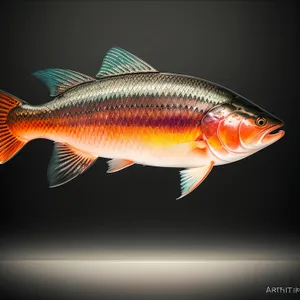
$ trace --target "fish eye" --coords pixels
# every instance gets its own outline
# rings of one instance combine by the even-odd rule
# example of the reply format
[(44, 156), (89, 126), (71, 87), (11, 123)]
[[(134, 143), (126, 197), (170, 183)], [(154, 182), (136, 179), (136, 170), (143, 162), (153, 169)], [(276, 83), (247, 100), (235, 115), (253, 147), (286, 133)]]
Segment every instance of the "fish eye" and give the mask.
[(266, 125), (267, 121), (268, 120), (264, 117), (257, 117), (255, 121), (255, 124), (260, 127), (262, 127)]

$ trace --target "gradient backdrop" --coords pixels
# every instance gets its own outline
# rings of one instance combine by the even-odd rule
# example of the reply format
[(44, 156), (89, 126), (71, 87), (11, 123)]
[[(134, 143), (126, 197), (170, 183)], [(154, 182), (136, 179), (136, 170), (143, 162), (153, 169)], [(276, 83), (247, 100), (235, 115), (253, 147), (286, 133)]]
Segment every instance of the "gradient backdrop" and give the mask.
[[(51, 190), (47, 184), (47, 167), (53, 147), (51, 141), (37, 140), (30, 143), (13, 159), (0, 167), (0, 259), (79, 258), (83, 259), (100, 258), (160, 259), (177, 258), (176, 252), (188, 260), (190, 252), (204, 260), (208, 258), (279, 259), (300, 259), (299, 178), (299, 46), (299, 5), (295, 2), (275, 1), (259, 2), (244, 1), (212, 2), (192, 1), (161, 2), (131, 1), (76, 2), (62, 1), (53, 3), (25, 1), (1, 5), (0, 88), (32, 104), (40, 104), (50, 100), (49, 91), (31, 73), (39, 69), (52, 67), (72, 69), (94, 77), (106, 52), (113, 46), (119, 46), (137, 55), (160, 71), (187, 74), (213, 81), (237, 92), (284, 120), (286, 135), (279, 142), (248, 158), (230, 165), (215, 168), (199, 188), (181, 201), (174, 201), (179, 194), (179, 169), (174, 169), (134, 166), (115, 174), (106, 174), (107, 165), (104, 159), (100, 159), (84, 174), (67, 184)], [(12, 279), (10, 289), (4, 284), (0, 285), (7, 297), (24, 298), (23, 289), (14, 289)], [(300, 287), (299, 280), (291, 275), (288, 284)], [(36, 292), (37, 299), (51, 296)], [(264, 284), (258, 294), (264, 296)], [(108, 299), (121, 296), (117, 292)], [(183, 290), (182, 299), (188, 299)], [(159, 299), (159, 291), (153, 299)]]

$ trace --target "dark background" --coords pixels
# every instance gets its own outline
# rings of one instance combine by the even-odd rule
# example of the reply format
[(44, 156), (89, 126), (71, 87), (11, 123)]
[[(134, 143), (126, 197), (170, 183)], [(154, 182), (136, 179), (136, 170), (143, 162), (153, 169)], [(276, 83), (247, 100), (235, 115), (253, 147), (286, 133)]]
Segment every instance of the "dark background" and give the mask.
[(204, 2), (200, 1), (154, 2), (139, 1), (127, 2), (60, 2), (50, 3), (37, 1), (2, 4), (0, 23), (1, 33), (0, 88), (32, 104), (40, 104), (51, 100), (47, 88), (30, 74), (36, 70), (52, 67), (71, 69), (92, 76), (96, 74), (107, 51), (114, 46), (119, 46), (137, 55), (160, 71), (193, 75), (218, 83), (235, 91), (284, 120), (286, 134), (282, 140), (256, 154), (241, 161), (225, 166), (216, 167), (200, 187), (182, 201), (174, 201), (180, 194), (178, 169), (174, 169), (134, 166), (115, 174), (106, 174), (107, 165), (104, 159), (100, 159), (84, 174), (67, 184), (55, 189), (48, 189), (46, 170), (52, 151), (52, 141), (36, 140), (28, 144), (15, 158), (0, 167), (0, 256), (4, 258), (17, 249), (18, 253), (43, 250), (51, 251), (85, 249), (125, 249), (129, 250), (180, 249), (232, 250), (264, 247), (268, 249), (286, 249), (276, 255), (291, 258), (299, 253), (299, 133), (299, 26), (297, 18), (300, 12), (297, 2), (276, 1), (260, 2)]

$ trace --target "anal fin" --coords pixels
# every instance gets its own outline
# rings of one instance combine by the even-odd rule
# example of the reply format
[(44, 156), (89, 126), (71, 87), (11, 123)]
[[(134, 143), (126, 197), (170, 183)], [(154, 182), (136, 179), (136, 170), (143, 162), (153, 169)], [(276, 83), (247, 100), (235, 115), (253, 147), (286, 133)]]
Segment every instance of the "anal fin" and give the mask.
[(134, 162), (129, 160), (123, 159), (112, 159), (108, 161), (107, 160), (108, 166), (108, 167), (107, 173), (113, 173), (121, 170), (130, 166), (134, 164)]
[(90, 167), (97, 158), (97, 157), (88, 153), (79, 150), (74, 148), (69, 145), (61, 143), (55, 143), (51, 160), (50, 161), (48, 169), (48, 173), (49, 187), (55, 187), (61, 185), (73, 179), (84, 172), (88, 167)]
[(211, 162), (209, 165), (201, 167), (196, 168), (192, 168), (180, 171), (181, 181), (181, 196), (176, 199), (178, 200), (184, 197), (190, 193), (200, 185), (208, 175), (212, 169), (215, 162)]

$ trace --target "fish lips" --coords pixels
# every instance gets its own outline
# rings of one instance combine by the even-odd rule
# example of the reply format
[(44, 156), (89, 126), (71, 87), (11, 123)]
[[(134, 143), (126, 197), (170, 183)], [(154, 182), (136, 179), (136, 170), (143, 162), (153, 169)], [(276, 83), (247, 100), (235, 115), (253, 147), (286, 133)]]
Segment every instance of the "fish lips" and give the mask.
[(255, 136), (252, 142), (254, 144), (265, 147), (277, 141), (282, 138), (285, 134), (285, 131), (283, 130), (278, 130), (284, 126), (284, 123), (282, 122), (279, 124), (271, 126), (265, 130), (261, 133)]

